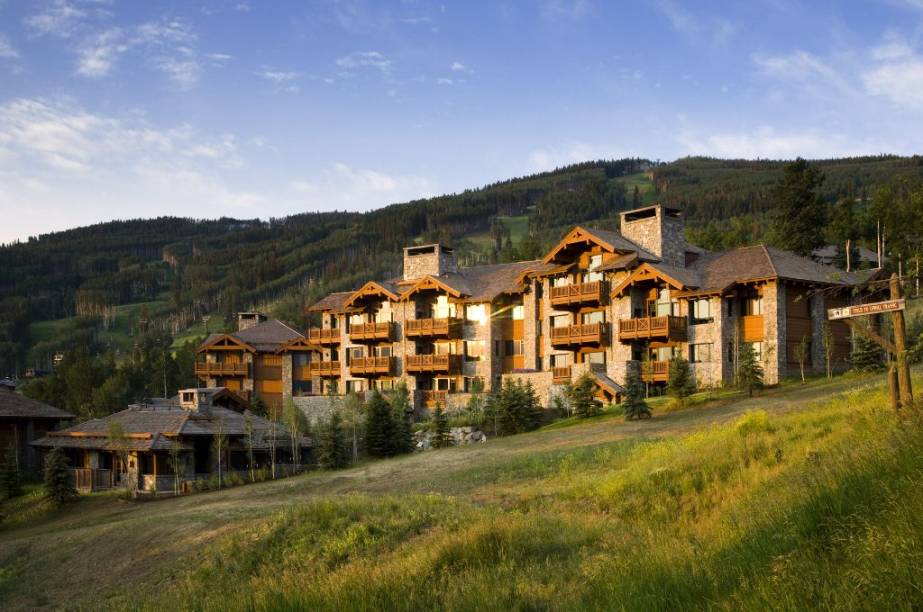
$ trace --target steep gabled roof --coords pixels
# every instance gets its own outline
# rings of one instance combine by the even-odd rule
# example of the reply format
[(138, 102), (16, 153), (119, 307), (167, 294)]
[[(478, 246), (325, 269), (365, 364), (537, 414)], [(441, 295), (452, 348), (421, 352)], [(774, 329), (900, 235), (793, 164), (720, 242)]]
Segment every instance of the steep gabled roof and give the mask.
[(400, 298), (400, 290), (392, 283), (388, 281), (368, 281), (359, 289), (351, 294), (347, 300), (343, 303), (343, 307), (347, 308), (363, 297), (369, 296), (378, 297), (384, 297), (393, 301), (398, 301)]
[(659, 259), (619, 233), (611, 231), (588, 228), (576, 226), (563, 237), (546, 255), (542, 261), (546, 263), (552, 262), (560, 252), (575, 244), (595, 244), (610, 252), (635, 253), (642, 259), (650, 261), (659, 261)]
[(625, 289), (638, 282), (646, 280), (661, 280), (676, 290), (683, 290), (698, 287), (701, 281), (697, 272), (691, 269), (681, 268), (660, 263), (651, 263), (645, 262), (639, 266), (620, 283), (612, 289), (612, 296), (620, 296)]
[(351, 291), (343, 291), (329, 294), (305, 309), (309, 312), (323, 312), (328, 311), (336, 313), (340, 313), (345, 312), (346, 308), (345, 304), (355, 292)]
[(402, 300), (406, 300), (411, 296), (419, 291), (430, 290), (444, 291), (454, 297), (461, 297), (464, 295), (469, 295), (470, 289), (466, 280), (461, 274), (446, 274), (438, 277), (430, 275), (427, 275), (417, 280), (410, 286), (404, 290), (400, 297)]
[(260, 351), (275, 351), (282, 345), (292, 340), (303, 339), (304, 335), (280, 321), (273, 319), (261, 323), (241, 331), (230, 334)]
[(255, 353), (256, 349), (233, 334), (211, 333), (199, 346), (196, 352), (201, 352), (210, 348), (214, 348), (222, 346), (232, 346)]
[(61, 420), (75, 418), (71, 413), (32, 399), (8, 389), (0, 388), (0, 419), (10, 418), (21, 419), (48, 419)]

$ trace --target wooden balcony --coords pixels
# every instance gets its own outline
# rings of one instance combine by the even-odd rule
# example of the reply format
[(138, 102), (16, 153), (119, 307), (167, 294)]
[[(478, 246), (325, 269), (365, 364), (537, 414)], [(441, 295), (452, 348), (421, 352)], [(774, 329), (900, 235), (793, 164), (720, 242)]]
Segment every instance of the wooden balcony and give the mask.
[(308, 331), (309, 341), (314, 344), (324, 345), (337, 344), (341, 343), (341, 330), (338, 328), (310, 328)]
[(84, 493), (111, 489), (114, 485), (112, 470), (108, 469), (82, 468), (74, 468), (71, 470), (75, 489), (79, 492)]
[(688, 326), (686, 317), (670, 316), (623, 319), (619, 321), (618, 339), (623, 342), (634, 340), (657, 340), (686, 342), (688, 337)]
[(669, 361), (650, 361), (648, 362), (641, 362), (640, 367), (641, 381), (646, 383), (653, 382), (667, 382), (669, 374)]
[(551, 342), (553, 346), (558, 346), (581, 345), (587, 344), (592, 345), (601, 345), (607, 343), (608, 339), (608, 323), (594, 323), (592, 324), (586, 324), (551, 328)]
[(238, 376), (247, 376), (249, 372), (248, 364), (244, 363), (227, 363), (205, 362), (196, 362), (195, 367), (195, 374), (200, 377), (215, 377)]
[(438, 319), (418, 319), (406, 321), (404, 328), (406, 338), (430, 337), (435, 338), (458, 338), (461, 330), (460, 320), (456, 318), (440, 318)]
[(423, 405), (427, 408), (434, 408), (437, 406), (445, 407), (449, 392), (448, 391), (428, 390), (421, 391), (421, 400)]
[(389, 375), (393, 373), (394, 369), (394, 357), (365, 357), (363, 358), (353, 358), (349, 365), (350, 373), (354, 376), (372, 376)]
[(381, 341), (385, 342), (393, 339), (392, 333), (393, 325), (389, 322), (371, 322), (373, 323), (353, 324), (349, 325), (349, 335), (351, 340), (358, 342), (376, 342)]
[(589, 282), (555, 287), (551, 287), (550, 298), (552, 306), (558, 307), (575, 305), (592, 304), (600, 304), (605, 303), (608, 295), (608, 283), (605, 281), (593, 281)]
[(552, 380), (553, 384), (565, 384), (571, 380), (572, 370), (572, 366), (565, 366), (563, 367), (556, 367), (552, 368)]
[(308, 364), (308, 370), (311, 376), (329, 377), (334, 376), (339, 376), (341, 373), (341, 361), (315, 361)]
[(453, 355), (443, 354), (441, 355), (412, 355), (406, 357), (406, 372), (411, 374), (428, 373), (455, 374), (460, 373), (462, 364), (462, 355)]

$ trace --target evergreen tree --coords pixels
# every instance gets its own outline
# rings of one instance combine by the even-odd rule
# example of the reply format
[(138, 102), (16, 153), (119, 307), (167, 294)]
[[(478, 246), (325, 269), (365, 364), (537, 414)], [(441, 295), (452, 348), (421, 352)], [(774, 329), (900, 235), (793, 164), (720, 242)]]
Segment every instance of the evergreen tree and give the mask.
[(435, 448), (444, 448), (451, 445), (451, 437), (447, 419), (441, 407), (437, 405), (433, 413), (431, 446)]
[(390, 405), (378, 390), (374, 390), (366, 403), (365, 448), (368, 455), (372, 457), (387, 457), (395, 454), (395, 425)]
[(326, 469), (336, 469), (346, 466), (348, 462), (348, 451), (340, 416), (335, 410), (319, 430), (317, 440), (316, 457), (319, 467)]
[(55, 448), (46, 456), (44, 476), (44, 490), (47, 497), (57, 504), (63, 504), (75, 498), (77, 494), (73, 486), (69, 462), (63, 451), (59, 448)]
[(595, 383), (591, 375), (585, 372), (568, 388), (570, 407), (577, 416), (584, 418), (599, 414), (601, 407), (601, 403), (595, 398)]
[(402, 380), (395, 388), (391, 395), (390, 401), (393, 414), (392, 416), (395, 428), (394, 439), (394, 450), (395, 454), (411, 453), (414, 449), (414, 441), (412, 429), (412, 420), (413, 410), (409, 400), (409, 391)]
[(629, 368), (626, 378), (625, 393), (625, 398), (623, 401), (623, 407), (625, 416), (625, 420), (631, 420), (651, 417), (651, 411), (644, 398), (644, 388), (641, 382), (639, 373), (636, 368)]
[(496, 433), (500, 435), (507, 435), (530, 431), (538, 427), (541, 421), (542, 410), (531, 382), (523, 384), (523, 381), (507, 379), (499, 391), (492, 398), (491, 409), (496, 412)]
[(684, 404), (688, 397), (694, 393), (696, 389), (696, 384), (690, 368), (689, 362), (679, 355), (674, 355), (669, 364), (667, 388), (668, 394), (677, 399)]
[(821, 172), (801, 157), (783, 168), (783, 176), (773, 191), (776, 207), (773, 220), (773, 242), (781, 248), (809, 257), (814, 249), (823, 245), (824, 239), (821, 230), (826, 224), (826, 205), (819, 191), (824, 179)]
[(3, 462), (0, 466), (0, 490), (7, 499), (11, 499), (20, 495), (22, 491), (21, 486), (21, 481), (17, 451), (15, 445), (11, 444), (4, 456)]
[(751, 343), (744, 343), (740, 345), (739, 354), (738, 377), (738, 386), (747, 392), (749, 397), (752, 397), (754, 391), (762, 388), (763, 384), (763, 369), (757, 358)]
[(874, 341), (861, 334), (856, 334), (854, 341), (854, 345), (849, 359), (850, 367), (854, 370), (862, 372), (874, 372), (884, 369), (884, 353), (881, 347)]

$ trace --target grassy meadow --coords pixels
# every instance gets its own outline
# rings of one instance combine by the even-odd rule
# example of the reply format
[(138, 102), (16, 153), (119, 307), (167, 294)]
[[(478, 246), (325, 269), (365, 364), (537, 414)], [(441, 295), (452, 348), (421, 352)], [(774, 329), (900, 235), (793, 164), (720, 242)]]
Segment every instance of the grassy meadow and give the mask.
[(107, 495), (84, 498), (74, 508), (34, 515), (0, 531), (0, 599), (7, 609), (50, 607), (219, 610), (378, 609), (524, 610), (549, 609), (918, 609), (923, 603), (923, 539), (923, 423), (915, 413), (896, 416), (888, 409), (881, 376), (785, 385), (750, 400), (729, 393), (701, 397), (691, 408), (657, 412), (651, 421), (625, 423), (617, 415), (604, 415), (587, 422), (565, 422), (537, 432), (475, 445), (371, 463), (345, 470), (148, 503), (128, 503)]

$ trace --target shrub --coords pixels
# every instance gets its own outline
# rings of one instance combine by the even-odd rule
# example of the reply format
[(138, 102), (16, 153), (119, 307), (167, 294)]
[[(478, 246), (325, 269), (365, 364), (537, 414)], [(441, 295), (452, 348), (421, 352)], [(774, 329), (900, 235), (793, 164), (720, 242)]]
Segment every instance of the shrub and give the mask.
[(601, 408), (601, 403), (595, 398), (595, 382), (589, 373), (583, 373), (573, 385), (569, 387), (569, 399), (570, 405), (576, 415), (583, 418), (589, 417), (598, 414)]
[(56, 504), (62, 504), (72, 500), (76, 497), (77, 493), (73, 485), (68, 459), (60, 448), (55, 448), (48, 455), (45, 462), (44, 483), (45, 495)]
[(449, 431), (449, 427), (447, 419), (440, 406), (437, 405), (433, 412), (432, 427), (432, 434), (431, 445), (435, 448), (444, 448), (451, 445), (451, 437)]
[(491, 394), (487, 406), (488, 422), (492, 421), (494, 426), (494, 433), (498, 435), (506, 435), (519, 433), (536, 429), (541, 421), (542, 411), (533, 387), (531, 383), (507, 379), (500, 389)]
[(387, 457), (395, 454), (396, 427), (392, 413), (391, 407), (379, 391), (375, 389), (366, 404), (365, 447), (369, 457)]
[(623, 404), (623, 408), (626, 420), (630, 420), (642, 418), (649, 418), (651, 415), (651, 411), (644, 399), (644, 391), (640, 380), (640, 376), (636, 368), (629, 368), (626, 378), (626, 394)]
[(689, 361), (676, 354), (670, 361), (667, 388), (669, 395), (679, 400), (681, 404), (685, 404), (687, 398), (695, 392), (696, 388), (695, 380), (690, 369)]
[(748, 343), (741, 344), (739, 355), (739, 362), (737, 375), (739, 388), (747, 392), (748, 396), (752, 397), (755, 390), (760, 390), (763, 386), (763, 369), (756, 357), (752, 344)]
[(328, 420), (320, 429), (318, 433), (316, 455), (318, 466), (324, 469), (334, 469), (344, 467), (348, 462), (348, 453), (339, 413), (334, 411)]
[(22, 494), (21, 480), (19, 471), (17, 451), (15, 446), (11, 445), (5, 454), (3, 462), (0, 466), (0, 490), (7, 499), (11, 499)]

